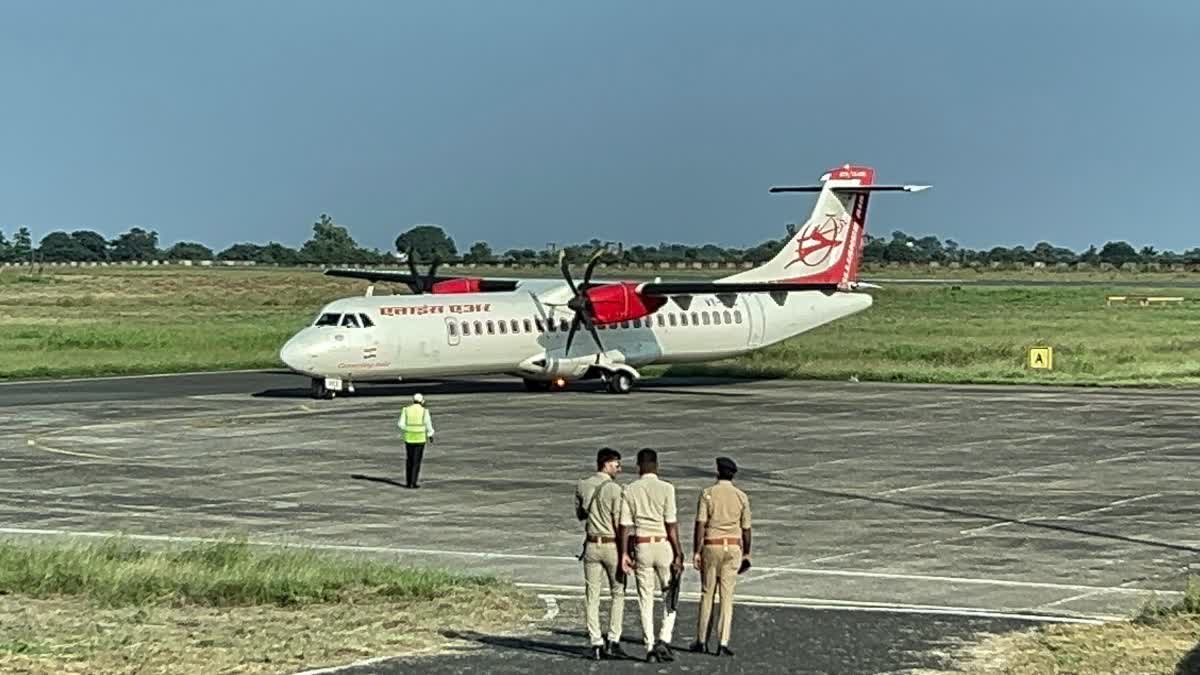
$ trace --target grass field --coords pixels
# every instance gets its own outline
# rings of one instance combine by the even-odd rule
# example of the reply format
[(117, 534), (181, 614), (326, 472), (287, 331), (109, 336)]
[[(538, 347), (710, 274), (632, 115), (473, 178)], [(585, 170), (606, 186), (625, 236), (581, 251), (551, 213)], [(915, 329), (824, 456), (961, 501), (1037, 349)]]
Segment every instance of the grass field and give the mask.
[[(1183, 274), (983, 272), (944, 269), (944, 276), (956, 278), (1082, 278), (1106, 280), (1113, 286), (1055, 287), (890, 286), (873, 292), (876, 304), (865, 312), (745, 357), (715, 364), (673, 368), (672, 374), (717, 373), (761, 376), (954, 383), (983, 382), (1130, 385), (1196, 385), (1200, 380), (1200, 289), (1164, 289), (1162, 293), (1188, 298), (1183, 304), (1164, 306), (1104, 306), (1107, 293), (1158, 294), (1154, 289), (1121, 287), (1126, 280), (1189, 278)], [(364, 282), (326, 277), (316, 271), (264, 269), (147, 268), (48, 269), (38, 277), (9, 269), (0, 274), (0, 378), (119, 374), (269, 367), (278, 367), (277, 350), (290, 334), (308, 322), (323, 302), (364, 292)], [(1044, 344), (1054, 347), (1054, 372), (1027, 370), (1027, 347)], [(878, 270), (872, 276), (914, 276), (910, 270)]]
[(59, 546), (40, 543), (0, 542), (0, 671), (31, 673), (182, 673), (217, 672), (282, 673), (388, 655), (435, 650), (449, 643), (445, 631), (509, 632), (541, 617), (543, 611), (536, 599), (495, 578), (457, 576), (443, 571), (408, 568), (382, 561), (319, 554), (299, 549), (265, 549), (229, 542), (182, 548), (148, 549), (115, 539), (81, 545)]

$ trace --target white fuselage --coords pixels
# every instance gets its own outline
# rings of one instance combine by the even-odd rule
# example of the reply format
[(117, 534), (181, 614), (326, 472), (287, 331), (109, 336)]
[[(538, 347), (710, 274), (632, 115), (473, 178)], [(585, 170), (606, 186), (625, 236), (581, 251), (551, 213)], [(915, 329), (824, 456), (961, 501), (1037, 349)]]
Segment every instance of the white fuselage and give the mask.
[[(280, 357), (292, 370), (318, 378), (338, 378), (361, 382), (462, 375), (511, 374), (529, 379), (580, 378), (597, 359), (599, 349), (582, 322), (573, 338), (569, 356), (563, 353), (573, 312), (563, 306), (547, 306), (532, 292), (495, 293), (362, 296), (337, 300), (322, 308), (313, 324), (301, 330), (282, 347)], [(697, 295), (671, 299), (649, 317), (596, 328), (605, 351), (599, 356), (603, 363), (634, 366), (705, 361), (735, 356), (775, 343), (872, 306), (872, 296), (858, 292), (825, 293), (817, 290), (782, 293), (743, 293), (729, 296)], [(351, 326), (345, 315), (355, 316)]]

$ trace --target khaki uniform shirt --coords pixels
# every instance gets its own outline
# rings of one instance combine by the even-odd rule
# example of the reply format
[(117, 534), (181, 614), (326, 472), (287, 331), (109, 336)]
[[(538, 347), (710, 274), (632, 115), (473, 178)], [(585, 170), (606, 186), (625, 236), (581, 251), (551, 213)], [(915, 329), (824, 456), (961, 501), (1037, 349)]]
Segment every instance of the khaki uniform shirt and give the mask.
[[(585, 534), (590, 535), (616, 537), (614, 522), (619, 517), (622, 494), (621, 486), (613, 480), (609, 473), (597, 472), (588, 478), (578, 481), (575, 498), (577, 512), (587, 513), (585, 521)], [(593, 496), (595, 500), (592, 504)]]
[(636, 536), (666, 536), (666, 523), (677, 523), (677, 512), (674, 486), (670, 483), (660, 480), (656, 474), (648, 473), (628, 485), (625, 490), (621, 509), (620, 524), (627, 527), (634, 526)]
[(716, 484), (704, 489), (698, 499), (696, 521), (705, 525), (703, 532), (704, 538), (740, 538), (742, 529), (751, 529), (751, 513), (748, 496), (730, 481), (720, 479)]

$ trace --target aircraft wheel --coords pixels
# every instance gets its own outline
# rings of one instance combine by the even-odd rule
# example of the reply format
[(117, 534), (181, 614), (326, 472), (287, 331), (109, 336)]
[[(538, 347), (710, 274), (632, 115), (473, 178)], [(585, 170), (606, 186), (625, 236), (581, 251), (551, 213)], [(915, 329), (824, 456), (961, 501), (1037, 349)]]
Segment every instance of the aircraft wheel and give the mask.
[(608, 388), (611, 393), (626, 394), (632, 390), (633, 386), (633, 377), (628, 373), (624, 371), (617, 371), (610, 376), (608, 380)]
[(324, 380), (320, 378), (312, 378), (311, 394), (314, 399), (332, 399), (336, 393), (327, 388), (324, 383)]

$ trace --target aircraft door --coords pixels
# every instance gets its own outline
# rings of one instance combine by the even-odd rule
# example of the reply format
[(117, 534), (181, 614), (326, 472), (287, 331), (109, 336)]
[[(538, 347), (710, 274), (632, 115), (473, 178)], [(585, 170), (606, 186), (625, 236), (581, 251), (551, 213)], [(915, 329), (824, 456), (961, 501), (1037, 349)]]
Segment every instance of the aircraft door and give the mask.
[(459, 324), (456, 318), (451, 317), (445, 319), (447, 335), (447, 341), (450, 346), (456, 346), (460, 344)]
[(748, 343), (750, 348), (756, 348), (762, 345), (765, 329), (765, 312), (762, 305), (762, 300), (760, 294), (741, 294), (746, 301), (746, 305), (747, 321), (749, 325), (749, 332)]

